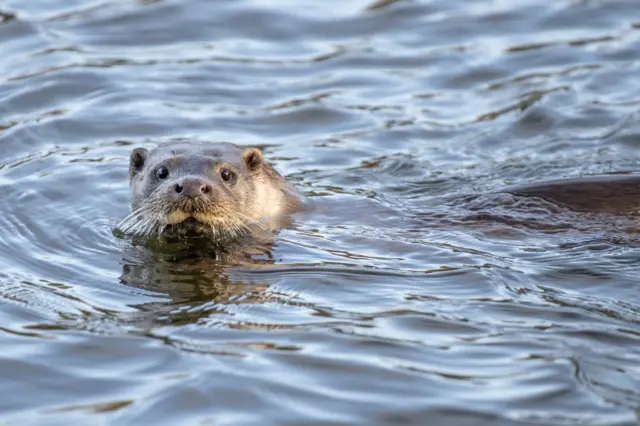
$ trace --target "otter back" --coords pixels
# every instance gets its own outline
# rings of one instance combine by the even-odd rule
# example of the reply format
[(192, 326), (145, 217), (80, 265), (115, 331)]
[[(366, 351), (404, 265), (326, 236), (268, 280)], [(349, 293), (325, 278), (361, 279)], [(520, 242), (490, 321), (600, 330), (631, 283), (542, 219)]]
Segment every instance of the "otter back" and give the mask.
[(526, 185), (520, 185), (507, 188), (499, 192), (506, 192), (518, 196), (537, 197), (556, 204), (581, 212), (597, 212), (628, 215), (640, 213), (640, 174), (614, 174), (608, 175), (585, 177), (550, 181)]

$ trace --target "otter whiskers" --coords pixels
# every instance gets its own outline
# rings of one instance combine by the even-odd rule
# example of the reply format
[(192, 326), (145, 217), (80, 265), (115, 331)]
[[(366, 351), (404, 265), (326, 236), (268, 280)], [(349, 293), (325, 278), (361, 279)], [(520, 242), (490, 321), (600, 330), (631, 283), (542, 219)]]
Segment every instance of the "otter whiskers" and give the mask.
[(247, 224), (251, 225), (255, 225), (259, 227), (261, 229), (265, 231), (267, 231), (269, 228), (262, 223), (261, 222), (264, 218), (259, 220), (255, 220), (239, 212), (236, 213), (242, 218), (246, 220), (248, 222), (242, 223), (246, 226)]
[[(123, 233), (147, 237), (155, 236), (159, 237), (165, 234), (169, 227), (178, 226), (187, 218), (195, 218), (203, 226), (207, 226), (211, 231), (211, 236), (213, 240), (229, 238), (233, 239), (245, 234), (254, 235), (256, 230), (252, 225), (263, 231), (269, 231), (269, 228), (259, 221), (251, 218), (243, 213), (237, 212), (238, 218), (229, 224), (228, 218), (223, 224), (210, 214), (198, 213), (198, 210), (202, 211), (207, 206), (194, 199), (195, 209), (176, 209), (169, 212), (160, 212), (148, 206), (142, 207), (134, 211), (121, 220), (117, 226)], [(186, 213), (190, 210), (194, 210), (194, 213)]]

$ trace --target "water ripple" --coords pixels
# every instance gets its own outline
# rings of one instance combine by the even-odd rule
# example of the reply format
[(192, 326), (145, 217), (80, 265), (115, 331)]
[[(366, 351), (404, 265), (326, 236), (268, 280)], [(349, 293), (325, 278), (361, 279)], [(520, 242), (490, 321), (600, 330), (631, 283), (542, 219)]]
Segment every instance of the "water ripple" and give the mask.
[[(116, 0), (90, 2), (6, 0), (0, 7), (0, 53), (0, 189), (4, 195), (0, 227), (0, 338), (5, 349), (0, 361), (0, 419), (12, 423), (90, 423), (253, 424), (265, 420), (277, 424), (401, 424), (637, 425), (640, 402), (640, 300), (637, 293), (637, 217), (574, 212), (538, 199), (524, 199), (500, 193), (504, 186), (547, 179), (638, 170), (640, 34), (634, 1), (541, 1), (358, 0), (353, 2)], [(143, 247), (113, 234), (114, 225), (129, 211), (127, 166), (130, 149), (172, 140), (222, 140), (263, 147), (266, 156), (310, 199), (316, 209), (282, 232), (270, 252), (234, 266), (172, 246)]]

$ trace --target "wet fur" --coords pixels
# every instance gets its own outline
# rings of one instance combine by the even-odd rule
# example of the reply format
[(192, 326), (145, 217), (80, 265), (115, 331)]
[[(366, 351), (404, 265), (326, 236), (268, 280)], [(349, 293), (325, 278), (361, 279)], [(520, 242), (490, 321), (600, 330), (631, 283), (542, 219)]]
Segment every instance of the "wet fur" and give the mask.
[[(119, 228), (126, 233), (147, 236), (174, 236), (181, 237), (191, 234), (202, 236), (218, 241), (232, 240), (257, 231), (272, 231), (280, 228), (284, 217), (299, 210), (302, 204), (298, 193), (273, 167), (264, 160), (260, 151), (255, 148), (244, 148), (228, 143), (167, 143), (149, 151), (143, 148), (135, 148), (131, 154), (129, 172), (131, 195), (132, 213), (120, 222)], [(211, 192), (193, 199), (175, 194), (172, 188), (186, 178), (203, 179), (212, 187)], [(230, 170), (235, 176), (231, 182), (225, 182), (219, 175), (223, 168)], [(156, 172), (161, 165), (169, 170), (169, 176), (163, 180), (158, 178)]]
[(539, 198), (557, 205), (563, 206), (575, 211), (583, 212), (604, 213), (623, 215), (640, 215), (640, 174), (609, 174), (568, 179), (564, 179), (520, 185), (504, 189), (500, 192), (506, 192), (518, 196)]

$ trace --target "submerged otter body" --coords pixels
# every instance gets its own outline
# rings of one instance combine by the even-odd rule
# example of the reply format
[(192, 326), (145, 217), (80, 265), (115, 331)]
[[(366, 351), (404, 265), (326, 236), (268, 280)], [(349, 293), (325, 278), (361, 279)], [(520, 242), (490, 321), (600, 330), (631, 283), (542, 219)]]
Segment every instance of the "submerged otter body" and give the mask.
[(636, 215), (640, 213), (640, 174), (612, 174), (595, 176), (556, 180), (510, 187), (500, 191), (523, 197), (535, 197), (578, 212), (601, 213), (624, 215)]
[(264, 159), (260, 150), (256, 148), (245, 148), (229, 143), (176, 142), (160, 145), (151, 150), (136, 148), (131, 153), (129, 171), (132, 213), (122, 221), (119, 227), (123, 232), (151, 236), (201, 236), (218, 242), (232, 240), (259, 230), (273, 231), (279, 228), (285, 218), (302, 208), (301, 198), (293, 186), (289, 183)]

